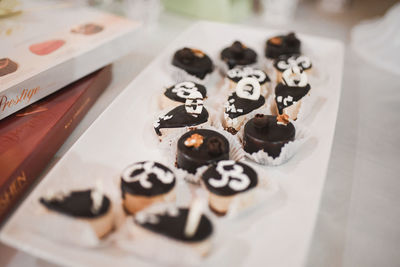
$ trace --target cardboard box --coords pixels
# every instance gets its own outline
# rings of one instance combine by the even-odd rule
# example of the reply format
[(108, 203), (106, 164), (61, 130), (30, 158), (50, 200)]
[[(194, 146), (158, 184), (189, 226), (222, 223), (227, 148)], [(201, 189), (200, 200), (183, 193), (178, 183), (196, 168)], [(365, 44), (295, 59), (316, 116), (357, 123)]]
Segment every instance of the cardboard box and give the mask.
[(55, 5), (58, 1), (38, 1), (38, 4), (32, 6), (13, 16), (2, 18), (0, 28), (0, 119), (5, 117), (31, 104), (65, 86), (112, 62), (131, 51), (135, 36), (140, 23), (106, 13), (87, 7), (77, 7), (66, 5)]

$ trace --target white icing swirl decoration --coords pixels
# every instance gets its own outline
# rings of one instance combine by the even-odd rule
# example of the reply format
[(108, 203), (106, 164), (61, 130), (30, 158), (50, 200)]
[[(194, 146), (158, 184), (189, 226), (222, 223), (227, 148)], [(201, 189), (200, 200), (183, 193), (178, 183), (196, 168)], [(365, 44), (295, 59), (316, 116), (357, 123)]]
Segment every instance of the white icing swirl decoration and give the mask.
[(285, 84), (289, 86), (296, 87), (302, 87), (307, 86), (308, 82), (308, 78), (306, 73), (300, 68), (297, 66), (293, 66), (285, 70), (282, 74), (282, 79)]
[[(167, 184), (171, 184), (174, 180), (174, 175), (171, 171), (167, 170), (157, 167), (153, 161), (145, 161), (147, 162), (137, 163), (129, 166), (123, 171), (122, 178), (124, 181), (130, 183), (135, 182), (139, 182), (142, 187), (148, 189), (152, 187), (152, 183), (148, 180), (149, 174), (153, 173), (162, 183)], [(133, 176), (131, 175), (137, 170), (144, 170), (140, 174)]]
[(230, 78), (238, 78), (253, 77), (257, 79), (259, 83), (261, 83), (265, 82), (267, 76), (266, 75), (262, 70), (256, 69), (249, 67), (239, 68), (241, 67), (238, 67), (231, 69), (227, 72), (227, 76)]
[(247, 99), (252, 100), (258, 100), (260, 96), (260, 92), (261, 88), (259, 83), (256, 78), (248, 77), (241, 79), (238, 83), (236, 89), (236, 94), (238, 97)]
[(303, 55), (300, 56), (292, 56), (286, 59), (282, 59), (277, 62), (277, 68), (281, 70), (285, 70), (295, 66), (299, 67), (304, 70), (307, 69), (309, 69), (311, 66), (311, 59)]
[(250, 180), (248, 176), (243, 172), (243, 167), (237, 164), (232, 160), (226, 160), (222, 161), (219, 161), (217, 165), (216, 169), (221, 176), (221, 179), (211, 178), (209, 179), (208, 183), (215, 188), (219, 188), (224, 187), (228, 185), (232, 190), (237, 191), (241, 191), (246, 189), (250, 184)]
[(173, 89), (172, 87), (172, 92), (176, 94), (179, 97), (185, 99), (189, 98), (194, 99), (198, 98), (202, 99), (203, 97), (201, 93), (199, 91), (195, 83), (193, 82), (187, 81), (176, 84)]

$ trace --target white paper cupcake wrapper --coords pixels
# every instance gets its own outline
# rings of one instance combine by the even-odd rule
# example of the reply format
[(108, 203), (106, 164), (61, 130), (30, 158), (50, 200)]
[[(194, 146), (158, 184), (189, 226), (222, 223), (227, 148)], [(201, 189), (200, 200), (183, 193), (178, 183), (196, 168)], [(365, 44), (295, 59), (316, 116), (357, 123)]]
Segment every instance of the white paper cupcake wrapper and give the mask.
[(261, 59), (260, 57), (260, 63), (261, 69), (263, 69), (269, 76), (271, 80), (271, 81), (276, 82), (276, 74), (274, 71), (275, 69), (273, 65), (274, 60), (265, 57), (265, 55), (263, 55)]
[(235, 196), (229, 208), (227, 213), (224, 218), (229, 220), (240, 219), (243, 215), (250, 216), (258, 216), (265, 213), (270, 212), (272, 208), (277, 206), (282, 200), (279, 200), (279, 196), (281, 189), (279, 185), (275, 180), (268, 178), (266, 170), (260, 167), (257, 167), (246, 162), (244, 163), (249, 165), (256, 170), (259, 179), (259, 183), (255, 189), (251, 190), (247, 193), (239, 194)]
[[(208, 213), (214, 222), (218, 227), (222, 233), (218, 233), (222, 235), (226, 233), (229, 234), (233, 232), (242, 231), (244, 227), (282, 206), (284, 203), (285, 195), (278, 183), (274, 180), (269, 178), (265, 169), (261, 166), (257, 166), (253, 163), (245, 162), (244, 163), (252, 167), (258, 174), (259, 182), (256, 187), (246, 192), (240, 193), (234, 196), (228, 208), (227, 212), (224, 216), (216, 215), (207, 204)], [(209, 193), (204, 184), (195, 193), (208, 202)]]
[[(280, 165), (286, 162), (296, 154), (296, 153), (307, 140), (311, 137), (307, 128), (306, 128), (297, 122), (292, 122), (296, 129), (295, 140), (288, 143), (283, 146), (280, 155), (276, 158), (269, 156), (268, 153), (261, 150), (257, 152), (251, 154), (244, 151), (245, 157), (255, 162), (263, 165), (276, 166)], [(243, 138), (243, 132), (242, 130), (240, 137)]]

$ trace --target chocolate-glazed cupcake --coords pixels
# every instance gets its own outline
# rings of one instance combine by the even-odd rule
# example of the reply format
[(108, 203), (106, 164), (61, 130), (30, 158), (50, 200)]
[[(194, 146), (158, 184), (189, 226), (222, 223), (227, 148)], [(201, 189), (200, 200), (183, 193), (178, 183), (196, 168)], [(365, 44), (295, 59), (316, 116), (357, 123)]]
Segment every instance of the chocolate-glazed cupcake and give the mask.
[(209, 117), (208, 111), (203, 107), (203, 99), (191, 99), (187, 98), (184, 105), (177, 106), (166, 114), (159, 117), (153, 125), (155, 131), (157, 135), (161, 138), (167, 135), (171, 132), (180, 128), (189, 127), (196, 127), (202, 125), (204, 126), (208, 123)]
[(196, 49), (190, 48), (185, 47), (185, 48), (178, 50), (174, 55), (172, 61), (172, 65), (177, 67), (177, 68), (181, 69), (188, 74), (202, 80), (206, 77), (206, 75), (212, 72), (214, 68), (212, 61), (209, 56), (200, 50)]
[(282, 82), (282, 73), (286, 70), (294, 66), (297, 66), (308, 74), (310, 73), (312, 66), (311, 60), (307, 57), (303, 55), (295, 55), (287, 56), (289, 55), (284, 55), (277, 58), (274, 62), (274, 66), (277, 72), (277, 82)]
[(294, 141), (295, 135), (295, 128), (286, 115), (277, 116), (258, 114), (246, 123), (244, 130), (243, 142), (244, 150), (251, 154), (263, 150), (270, 156), (273, 158), (279, 157), (282, 147), (290, 141)]
[(268, 58), (275, 59), (282, 55), (287, 55), (300, 54), (301, 44), (300, 40), (296, 37), (295, 33), (291, 32), (290, 34), (284, 35), (276, 36), (267, 40), (266, 45), (265, 52), (265, 56)]
[(163, 242), (163, 240), (157, 237), (160, 235), (167, 238), (169, 245), (173, 244), (182, 245), (182, 244), (191, 248), (200, 255), (205, 256), (208, 252), (211, 246), (211, 239), (213, 231), (213, 227), (212, 223), (207, 216), (203, 214), (199, 214), (199, 220), (195, 231), (190, 235), (185, 234), (185, 229), (187, 224), (190, 211), (188, 208), (180, 207), (172, 207), (170, 206), (156, 212), (149, 212), (146, 210), (139, 213), (134, 217), (134, 223), (130, 229), (134, 238), (139, 239), (144, 238), (148, 240), (155, 238), (154, 241)]
[(220, 55), (221, 59), (225, 62), (229, 70), (237, 66), (247, 66), (253, 64), (257, 62), (257, 56), (256, 52), (252, 49), (247, 47), (240, 42), (239, 41), (235, 41), (231, 46), (226, 48), (222, 50)]
[(114, 226), (114, 221), (110, 199), (97, 189), (91, 189), (93, 190), (75, 191), (67, 193), (60, 192), (40, 198), (39, 202), (50, 211), (56, 212), (65, 215), (84, 221), (90, 224), (97, 235), (100, 238), (104, 236), (111, 231)]
[(302, 104), (302, 100), (304, 96), (309, 95), (311, 87), (308, 81), (307, 74), (303, 70), (296, 66), (294, 66), (282, 72), (282, 82), (277, 84), (275, 91), (275, 99), (276, 107), (278, 114), (287, 114), (291, 120), (296, 120)]
[(121, 175), (121, 187), (124, 210), (132, 214), (155, 203), (175, 199), (175, 176), (171, 170), (165, 166), (159, 163), (151, 161), (143, 161), (131, 165), (126, 168)]
[(249, 77), (257, 79), (261, 87), (261, 95), (266, 96), (268, 93), (270, 85), (270, 79), (268, 75), (262, 70), (250, 67), (236, 67), (229, 70), (226, 75), (226, 79), (229, 84), (228, 88), (230, 92), (231, 91), (235, 90), (238, 84), (238, 83), (241, 79)]
[(0, 61), (0, 77), (1, 77), (14, 72), (18, 69), (18, 64), (11, 60), (12, 59), (6, 58), (1, 58)]
[(261, 88), (259, 83), (255, 78), (247, 77), (240, 80), (236, 88), (235, 92), (230, 95), (224, 105), (224, 117), (223, 126), (226, 130), (232, 134), (236, 134), (247, 119), (249, 113), (253, 112), (255, 110), (262, 108), (265, 103), (265, 98), (261, 94)]
[[(210, 166), (202, 175), (202, 183), (209, 192), (209, 205), (212, 210), (221, 215), (226, 214), (233, 199), (238, 194), (247, 193), (257, 186), (258, 182), (258, 177), (256, 172), (249, 166), (243, 163), (230, 160), (224, 160)], [(250, 201), (252, 195), (248, 194), (242, 196), (248, 196)]]
[(176, 84), (165, 89), (164, 93), (160, 99), (160, 108), (163, 109), (168, 107), (172, 107), (183, 104), (185, 103), (187, 99), (205, 99), (207, 95), (206, 87), (200, 84), (190, 81), (185, 81)]
[(205, 129), (196, 129), (198, 130), (193, 130), (186, 133), (179, 138), (177, 145), (177, 167), (187, 170), (189, 172), (194, 174), (199, 167), (211, 164), (218, 161), (229, 159), (229, 142), (225, 137), (216, 131)]

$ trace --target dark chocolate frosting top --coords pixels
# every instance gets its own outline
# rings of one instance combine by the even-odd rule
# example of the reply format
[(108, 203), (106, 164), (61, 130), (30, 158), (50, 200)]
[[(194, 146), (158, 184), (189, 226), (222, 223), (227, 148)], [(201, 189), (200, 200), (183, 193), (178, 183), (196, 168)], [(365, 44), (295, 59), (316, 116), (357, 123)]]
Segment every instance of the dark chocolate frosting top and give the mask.
[(136, 195), (149, 196), (155, 196), (167, 193), (173, 189), (175, 185), (175, 177), (173, 173), (169, 168), (165, 166), (160, 163), (151, 161), (144, 161), (135, 163), (127, 167), (123, 172), (121, 178), (121, 186), (122, 196), (124, 197), (125, 193)]
[[(221, 134), (215, 131), (206, 129), (197, 129), (188, 132), (181, 136), (178, 141), (177, 145), (179, 153), (184, 153), (185, 157), (196, 158), (205, 161), (214, 159), (219, 157), (224, 154), (229, 153), (229, 143), (227, 139)], [(194, 134), (197, 134), (203, 137), (203, 140), (201, 145), (197, 147), (185, 145), (185, 141)]]
[(254, 118), (250, 119), (245, 125), (244, 134), (252, 136), (253, 139), (257, 139), (261, 141), (276, 142), (284, 141), (289, 140), (293, 140), (295, 133), (295, 129), (294, 125), (289, 121), (286, 125), (277, 123), (277, 116), (269, 115), (265, 115), (257, 114)]
[(296, 102), (303, 98), (306, 94), (307, 95), (311, 88), (309, 84), (305, 86), (289, 86), (283, 83), (280, 83), (276, 86), (275, 91), (275, 99), (278, 108), (279, 114), (282, 114), (284, 108), (285, 108), (292, 105)]
[(215, 194), (225, 196), (229, 196), (234, 195), (238, 193), (243, 192), (255, 187), (258, 183), (258, 177), (256, 172), (249, 166), (245, 164), (240, 162), (236, 162), (232, 160), (224, 160), (214, 164), (205, 171), (202, 176), (202, 180), (205, 185), (209, 191)]
[(225, 104), (225, 114), (227, 114), (229, 118), (234, 118), (247, 114), (260, 107), (264, 105), (265, 101), (265, 99), (261, 94), (257, 100), (253, 100), (245, 98), (238, 97), (235, 91), (228, 98), (227, 102)]
[(277, 58), (282, 55), (285, 55), (300, 54), (301, 43), (299, 39), (296, 37), (295, 33), (292, 32), (286, 35), (281, 35), (273, 37), (267, 40), (265, 53), (267, 58)]
[(245, 46), (240, 42), (239, 41), (235, 41), (231, 46), (226, 48), (222, 50), (221, 55), (221, 59), (228, 65), (229, 69), (230, 69), (238, 65), (243, 66), (252, 64), (256, 62), (257, 60), (257, 56), (256, 52), (252, 49)]
[(207, 92), (206, 88), (202, 85), (194, 82), (189, 81), (185, 81), (185, 82), (178, 83), (170, 87), (165, 90), (164, 95), (168, 98), (175, 101), (185, 103), (186, 99), (191, 98), (197, 98), (193, 96), (195, 96), (200, 95), (203, 100), (206, 96)]
[(157, 134), (161, 136), (160, 129), (165, 128), (177, 128), (198, 125), (207, 122), (209, 115), (206, 109), (202, 107), (201, 113), (196, 116), (187, 112), (185, 104), (180, 106), (176, 107), (170, 111), (166, 114), (160, 117), (154, 124), (154, 128)]
[(189, 211), (187, 208), (180, 208), (175, 210), (165, 211), (164, 213), (154, 214), (148, 214), (142, 213), (137, 215), (134, 219), (135, 223), (146, 229), (156, 233), (161, 234), (173, 239), (186, 242), (198, 242), (203, 241), (210, 237), (213, 231), (213, 226), (211, 222), (204, 214), (202, 215), (198, 226), (196, 231), (194, 235), (188, 238), (184, 233), (184, 232)]
[(184, 70), (189, 74), (195, 76), (200, 79), (204, 79), (207, 74), (212, 72), (214, 68), (211, 58), (200, 50), (188, 48), (186, 47), (175, 52), (173, 57), (172, 64), (173, 65)]
[(230, 69), (227, 73), (227, 78), (237, 83), (242, 79), (246, 77), (251, 77), (256, 78), (258, 82), (262, 85), (270, 81), (270, 79), (267, 74), (263, 71), (262, 70), (250, 67), (237, 67)]
[(67, 215), (75, 217), (86, 218), (94, 218), (99, 217), (105, 214), (109, 210), (111, 203), (108, 197), (107, 198), (104, 194), (101, 202), (101, 206), (96, 209), (94, 207), (93, 197), (92, 194), (93, 190), (87, 190), (83, 191), (73, 191), (66, 195), (60, 194), (49, 198), (45, 197), (40, 198), (40, 203), (49, 209)]

